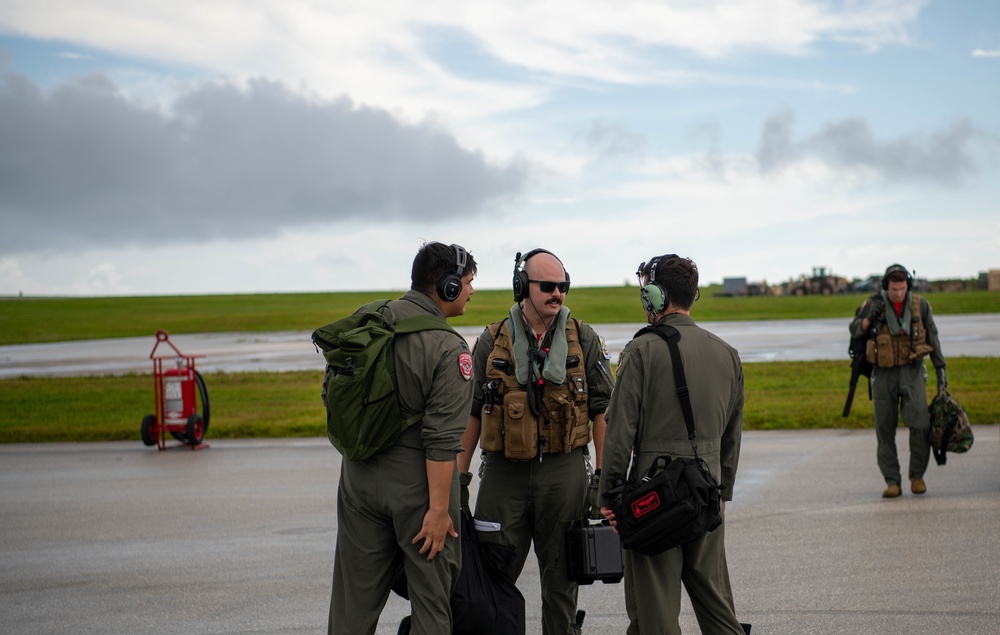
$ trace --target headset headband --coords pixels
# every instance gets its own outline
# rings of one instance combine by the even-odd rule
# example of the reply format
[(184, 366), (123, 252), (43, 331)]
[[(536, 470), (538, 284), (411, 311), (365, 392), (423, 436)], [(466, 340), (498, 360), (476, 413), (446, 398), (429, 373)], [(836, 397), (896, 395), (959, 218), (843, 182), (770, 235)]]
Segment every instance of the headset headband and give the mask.
[(565, 282), (570, 283), (570, 276), (561, 260), (552, 252), (542, 248), (536, 248), (524, 254), (517, 252), (515, 259), (515, 264), (512, 283), (513, 293), (515, 302), (520, 302), (528, 297), (528, 289), (529, 283), (527, 274), (524, 270), (527, 261), (531, 258), (540, 253), (549, 254), (559, 262), (563, 270)]

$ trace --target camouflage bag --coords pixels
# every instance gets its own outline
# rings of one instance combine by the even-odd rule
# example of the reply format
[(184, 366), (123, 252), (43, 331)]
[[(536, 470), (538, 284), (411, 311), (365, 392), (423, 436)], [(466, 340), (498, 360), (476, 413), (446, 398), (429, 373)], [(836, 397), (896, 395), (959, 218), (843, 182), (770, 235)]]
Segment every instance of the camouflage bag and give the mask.
[(940, 465), (946, 464), (946, 452), (961, 453), (967, 452), (972, 446), (974, 438), (969, 419), (959, 402), (951, 395), (947, 389), (942, 389), (932, 401), (929, 407), (931, 423), (930, 434), (932, 450), (936, 463)]

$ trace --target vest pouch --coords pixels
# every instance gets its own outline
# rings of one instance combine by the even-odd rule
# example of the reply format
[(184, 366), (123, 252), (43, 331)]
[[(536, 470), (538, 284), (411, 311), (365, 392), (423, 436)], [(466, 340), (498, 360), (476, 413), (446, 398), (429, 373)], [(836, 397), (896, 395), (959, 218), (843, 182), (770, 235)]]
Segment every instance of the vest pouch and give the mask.
[(589, 418), (586, 408), (586, 401), (582, 410), (576, 400), (568, 397), (563, 393), (552, 393), (549, 398), (556, 409), (549, 412), (550, 418), (554, 421), (558, 421), (558, 425), (552, 425), (550, 432), (552, 437), (549, 441), (547, 452), (568, 452), (588, 444), (590, 440), (590, 431)]
[(480, 447), (483, 451), (490, 452), (496, 452), (504, 450), (504, 407), (494, 404), (490, 413), (486, 415), (485, 408), (481, 415)]
[(536, 457), (538, 449), (538, 425), (536, 419), (528, 406), (526, 392), (513, 392), (505, 395), (503, 402), (504, 418), (503, 441), (505, 458), (516, 461), (527, 461)]
[(876, 360), (876, 356), (874, 342), (870, 337), (866, 342), (865, 351), (865, 358), (868, 363), (875, 365)]
[(915, 343), (914, 349), (910, 353), (910, 359), (917, 359), (933, 352), (934, 348), (928, 344), (924, 343)]
[(887, 329), (878, 333), (876, 337), (877, 350), (876, 351), (876, 366), (883, 368), (888, 368), (900, 365), (896, 358), (895, 350), (897, 343), (893, 341), (894, 339)]

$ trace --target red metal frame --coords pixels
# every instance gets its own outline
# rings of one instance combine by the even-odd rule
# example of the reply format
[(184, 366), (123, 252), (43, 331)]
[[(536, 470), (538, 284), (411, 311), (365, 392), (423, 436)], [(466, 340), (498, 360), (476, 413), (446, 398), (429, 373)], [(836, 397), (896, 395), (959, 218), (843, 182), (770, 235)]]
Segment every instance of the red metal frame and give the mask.
[[(188, 447), (193, 450), (210, 447), (207, 443), (190, 444), (180, 443), (170, 446), (166, 445), (166, 436), (168, 432), (187, 433), (187, 418), (196, 412), (196, 400), (195, 359), (206, 355), (184, 355), (169, 339), (168, 333), (161, 329), (156, 332), (157, 341), (149, 355), (153, 362), (155, 414), (156, 423), (153, 429), (159, 451), (180, 447)], [(165, 343), (173, 350), (173, 354), (163, 355), (155, 355), (160, 343)], [(178, 367), (164, 371), (163, 362), (168, 359), (175, 360)], [(180, 409), (167, 409), (168, 400), (173, 405), (180, 402)]]

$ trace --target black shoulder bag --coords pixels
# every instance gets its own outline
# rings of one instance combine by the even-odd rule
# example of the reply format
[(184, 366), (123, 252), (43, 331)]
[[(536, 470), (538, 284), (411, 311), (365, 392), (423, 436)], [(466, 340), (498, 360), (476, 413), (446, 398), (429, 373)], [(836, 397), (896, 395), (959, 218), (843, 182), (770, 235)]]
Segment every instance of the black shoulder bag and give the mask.
[[(682, 362), (677, 343), (681, 335), (674, 327), (663, 324), (644, 328), (635, 334), (655, 333), (664, 339), (669, 347), (678, 396), (695, 458), (683, 458), (664, 455), (657, 457), (647, 473), (637, 483), (633, 472), (626, 483), (619, 479), (608, 493), (623, 548), (649, 555), (655, 555), (685, 543), (717, 528), (722, 522), (720, 507), (721, 489), (705, 463), (698, 455), (692, 409)], [(638, 433), (633, 453), (633, 471), (638, 457), (638, 438), (642, 435)]]

